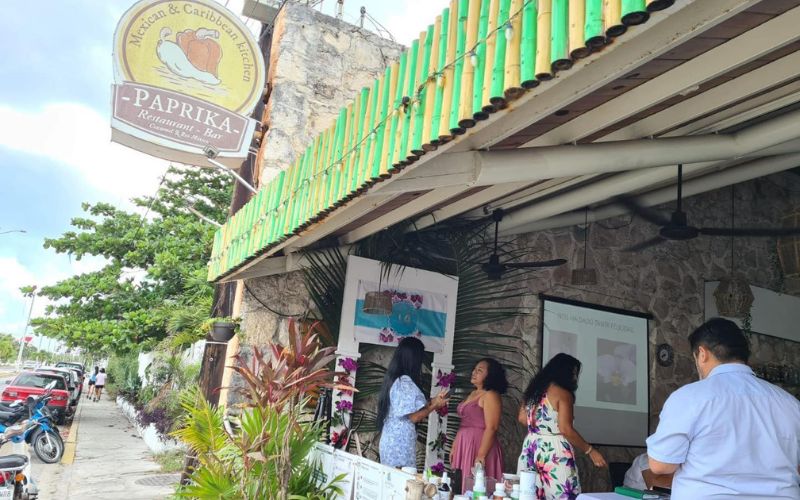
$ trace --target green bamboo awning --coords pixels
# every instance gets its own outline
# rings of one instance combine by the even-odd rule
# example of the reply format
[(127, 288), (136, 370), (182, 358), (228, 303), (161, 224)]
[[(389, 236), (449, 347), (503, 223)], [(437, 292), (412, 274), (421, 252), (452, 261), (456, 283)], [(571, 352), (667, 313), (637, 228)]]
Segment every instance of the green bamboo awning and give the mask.
[(671, 6), (674, 0), (450, 0), (450, 5), (370, 87), (366, 87), (344, 108), (330, 127), (316, 137), (296, 161), (278, 174), (216, 232), (208, 276), (212, 281), (232, 272), (260, 254), (310, 226), (383, 179), (390, 177), (438, 146), (452, 140), (494, 113), (502, 111), (525, 91), (553, 78), (556, 72), (568, 70), (574, 61), (600, 50), (633, 25), (645, 23), (651, 13)]

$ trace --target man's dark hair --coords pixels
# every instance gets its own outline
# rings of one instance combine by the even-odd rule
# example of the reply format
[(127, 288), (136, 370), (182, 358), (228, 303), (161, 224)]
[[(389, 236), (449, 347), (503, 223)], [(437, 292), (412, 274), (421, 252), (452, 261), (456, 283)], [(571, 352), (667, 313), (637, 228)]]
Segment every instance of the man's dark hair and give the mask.
[(701, 345), (709, 350), (720, 362), (725, 363), (737, 361), (747, 363), (750, 355), (750, 347), (748, 339), (739, 327), (732, 321), (721, 318), (712, 318), (695, 330), (688, 338), (692, 353), (696, 353)]

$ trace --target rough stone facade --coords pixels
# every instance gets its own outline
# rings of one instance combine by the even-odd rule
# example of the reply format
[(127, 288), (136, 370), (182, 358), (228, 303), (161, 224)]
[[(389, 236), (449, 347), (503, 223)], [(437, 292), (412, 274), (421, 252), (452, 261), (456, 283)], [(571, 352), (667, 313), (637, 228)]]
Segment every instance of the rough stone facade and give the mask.
[(261, 182), (265, 182), (281, 170), (287, 168), (312, 142), (315, 137), (333, 123), (342, 107), (354, 99), (363, 87), (371, 85), (399, 55), (403, 47), (357, 27), (318, 12), (300, 3), (287, 2), (276, 19), (267, 80), (271, 93), (265, 109), (264, 119), (267, 129), (262, 143)]
[[(331, 125), (338, 115), (340, 109), (353, 99), (364, 86), (371, 85), (399, 55), (403, 47), (357, 27), (318, 12), (298, 2), (286, 2), (275, 21), (267, 80), (270, 91), (263, 122), (267, 125), (260, 153), (260, 185), (280, 171), (288, 167), (308, 146), (317, 135)], [(240, 354), (248, 358), (254, 346), (261, 346), (273, 340), (286, 341), (288, 316), (302, 314), (311, 306), (300, 272), (285, 275), (246, 280), (243, 296)], [(232, 385), (237, 386), (241, 381), (234, 375)], [(231, 392), (229, 397), (236, 399), (235, 393)]]

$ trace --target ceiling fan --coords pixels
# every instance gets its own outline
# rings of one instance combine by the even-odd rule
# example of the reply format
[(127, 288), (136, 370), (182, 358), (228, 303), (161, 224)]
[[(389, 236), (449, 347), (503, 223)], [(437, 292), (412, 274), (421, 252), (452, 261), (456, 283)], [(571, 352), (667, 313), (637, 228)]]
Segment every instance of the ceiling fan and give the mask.
[(683, 166), (678, 164), (677, 201), (676, 210), (672, 212), (669, 218), (662, 213), (645, 206), (633, 197), (621, 195), (616, 197), (616, 201), (643, 219), (659, 227), (658, 235), (654, 237), (628, 247), (622, 251), (635, 252), (669, 241), (679, 241), (693, 239), (701, 235), (710, 236), (743, 237), (776, 237), (800, 234), (800, 228), (736, 228), (732, 227), (722, 228), (697, 227), (689, 225), (687, 215), (682, 209), (682, 180)]
[(505, 272), (511, 269), (534, 268), (554, 267), (562, 265), (566, 263), (566, 259), (557, 259), (545, 261), (525, 262), (507, 262), (501, 263), (498, 252), (498, 239), (499, 223), (502, 219), (505, 213), (502, 209), (497, 209), (491, 214), (495, 224), (494, 233), (494, 247), (493, 252), (490, 256), (488, 262), (481, 265), (481, 267), (487, 274), (489, 280), (500, 280)]

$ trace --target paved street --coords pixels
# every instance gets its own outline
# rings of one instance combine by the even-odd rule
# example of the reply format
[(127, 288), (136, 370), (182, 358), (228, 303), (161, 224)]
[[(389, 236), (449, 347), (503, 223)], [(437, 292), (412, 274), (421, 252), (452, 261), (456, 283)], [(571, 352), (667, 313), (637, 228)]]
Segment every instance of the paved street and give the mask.
[(40, 486), (40, 500), (68, 499), (95, 500), (111, 500), (116, 499), (137, 500), (161, 499), (170, 497), (179, 475), (161, 473), (158, 465), (151, 459), (149, 450), (114, 402), (104, 396), (103, 400), (96, 403), (83, 398), (73, 425), (77, 425), (77, 432), (70, 433), (76, 437), (76, 447), (74, 461), (71, 465), (59, 464), (49, 465), (40, 463), (34, 458), (33, 474)]

